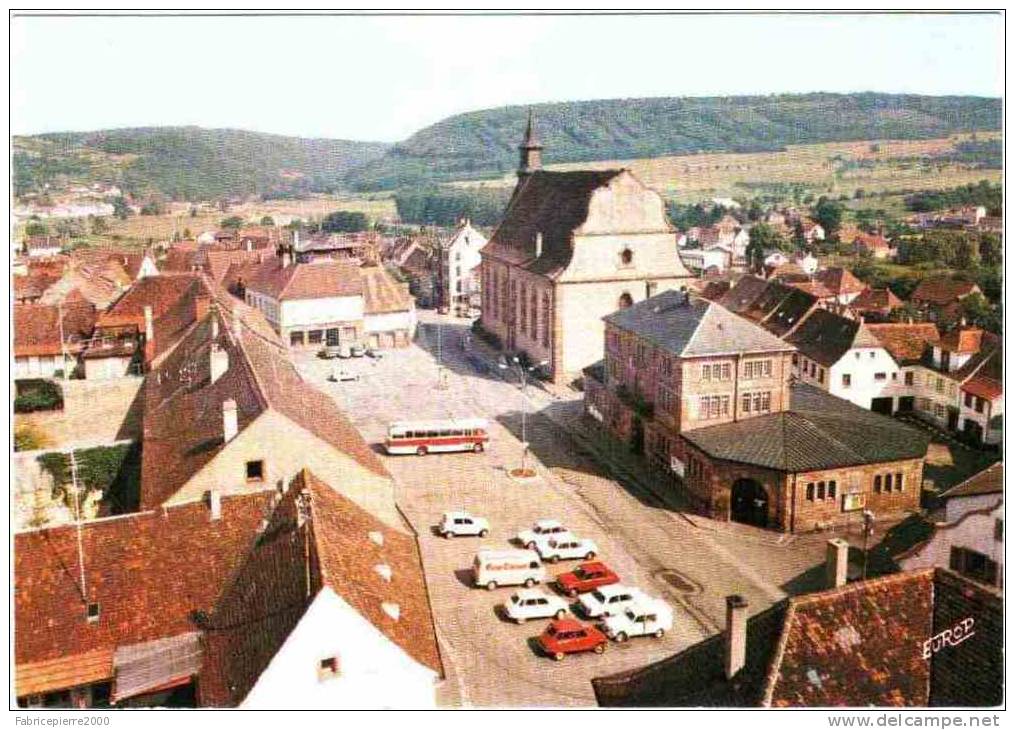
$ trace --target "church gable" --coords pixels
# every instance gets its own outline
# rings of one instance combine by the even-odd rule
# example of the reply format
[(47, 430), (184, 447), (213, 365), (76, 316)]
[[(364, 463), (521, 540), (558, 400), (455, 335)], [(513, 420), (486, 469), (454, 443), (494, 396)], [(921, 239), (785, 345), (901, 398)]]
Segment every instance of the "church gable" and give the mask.
[(596, 189), (591, 195), (586, 220), (575, 230), (576, 235), (627, 233), (674, 233), (666, 217), (664, 201), (658, 193), (647, 187), (628, 170), (623, 170), (605, 185)]

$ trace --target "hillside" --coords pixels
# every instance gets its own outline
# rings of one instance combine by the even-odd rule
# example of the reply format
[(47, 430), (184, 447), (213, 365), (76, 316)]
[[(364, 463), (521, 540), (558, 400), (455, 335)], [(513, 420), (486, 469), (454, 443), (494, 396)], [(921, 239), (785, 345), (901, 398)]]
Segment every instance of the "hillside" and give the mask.
[[(539, 135), (546, 148), (545, 162), (555, 163), (646, 158), (704, 152), (758, 152), (783, 150), (788, 145), (857, 140), (942, 138), (959, 131), (999, 130), (1001, 125), (1001, 101), (995, 98), (865, 94), (819, 94), (717, 98), (653, 98), (559, 103), (534, 105)], [(412, 186), (422, 183), (497, 177), (516, 169), (518, 144), (524, 130), (527, 107), (514, 106), (456, 115), (422, 130), (388, 150), (383, 156), (347, 174), (346, 183), (355, 190), (373, 190)]]
[(151, 127), (80, 133), (47, 134), (13, 139), (13, 163), (15, 195), (41, 191), (46, 184), (59, 188), (68, 181), (114, 184), (140, 198), (157, 194), (176, 200), (210, 200), (226, 197), (268, 193), (285, 194), (330, 191), (339, 186), (339, 179), (351, 169), (380, 157), (388, 146), (380, 143), (290, 137), (235, 130), (188, 127)]

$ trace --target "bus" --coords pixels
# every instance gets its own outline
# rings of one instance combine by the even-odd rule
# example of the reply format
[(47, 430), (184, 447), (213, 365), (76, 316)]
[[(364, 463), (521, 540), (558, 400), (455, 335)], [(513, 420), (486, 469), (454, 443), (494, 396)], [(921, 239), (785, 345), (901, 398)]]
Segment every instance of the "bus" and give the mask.
[(483, 451), (489, 437), (487, 420), (481, 419), (450, 419), (448, 420), (398, 422), (390, 424), (385, 444), (385, 448), (388, 454), (414, 454), (422, 456), (432, 452), (470, 451), (478, 453)]

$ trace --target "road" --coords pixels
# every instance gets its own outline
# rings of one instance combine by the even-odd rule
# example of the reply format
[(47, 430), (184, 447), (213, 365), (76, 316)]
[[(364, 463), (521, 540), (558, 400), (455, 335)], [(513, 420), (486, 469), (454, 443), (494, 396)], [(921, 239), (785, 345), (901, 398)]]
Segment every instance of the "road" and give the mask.
[[(532, 386), (522, 391), (515, 376), (486, 359), (486, 373), (475, 368), (459, 345), (466, 328), (458, 321), (424, 312), (416, 344), (376, 360), (323, 361), (308, 353), (295, 355), (300, 371), (338, 401), (370, 444), (381, 443), (391, 421), (456, 417), (486, 417), (491, 423), (491, 442), (485, 453), (382, 457), (398, 483), (397, 498), (404, 513), (417, 530), (448, 678), (440, 690), (440, 701), (451, 706), (593, 706), (591, 678), (646, 664), (677, 652), (722, 629), (726, 596), (735, 592), (747, 598), (753, 614), (792, 592), (816, 587), (827, 536), (792, 538), (739, 525), (723, 525), (682, 514), (637, 480), (622, 478), (560, 424), (581, 408), (576, 396), (565, 400)], [(546, 622), (518, 627), (499, 618), (497, 608), (512, 591), (506, 587), (490, 593), (470, 586), (469, 568), (478, 546), (505, 547), (516, 532), (545, 516), (561, 519), (576, 534), (596, 540), (602, 558), (627, 581), (669, 601), (674, 608), (674, 629), (661, 640), (644, 638), (610, 646), (606, 654), (571, 656), (561, 665), (537, 655), (530, 642)], [(490, 519), (492, 533), (485, 539), (463, 538), (447, 541), (433, 530), (444, 510), (463, 509)], [(536, 480), (518, 482), (507, 473), (522, 461), (521, 416), (523, 410)], [(326, 378), (334, 367), (361, 376), (357, 382), (330, 383)], [(551, 567), (551, 574), (572, 568), (574, 561)]]

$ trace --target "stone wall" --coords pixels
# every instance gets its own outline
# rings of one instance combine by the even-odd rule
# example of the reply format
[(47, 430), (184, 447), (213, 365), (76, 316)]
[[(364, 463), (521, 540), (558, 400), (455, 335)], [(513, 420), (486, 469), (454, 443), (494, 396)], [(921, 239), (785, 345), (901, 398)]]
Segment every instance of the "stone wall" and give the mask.
[(77, 380), (58, 381), (63, 391), (64, 406), (62, 410), (15, 415), (15, 426), (28, 425), (42, 432), (47, 441), (47, 447), (55, 449), (74, 444), (99, 444), (122, 440), (141, 440), (142, 396), (140, 392), (143, 380), (140, 376), (99, 381)]

